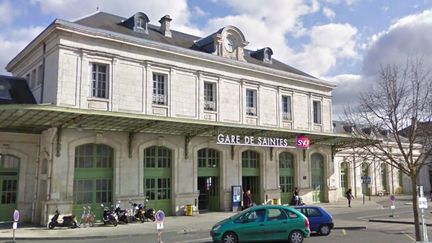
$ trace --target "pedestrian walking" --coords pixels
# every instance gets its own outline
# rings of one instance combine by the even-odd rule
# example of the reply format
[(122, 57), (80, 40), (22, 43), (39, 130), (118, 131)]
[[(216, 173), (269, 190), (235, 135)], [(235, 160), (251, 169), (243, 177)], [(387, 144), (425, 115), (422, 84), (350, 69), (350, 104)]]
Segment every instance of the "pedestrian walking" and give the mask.
[(351, 202), (353, 198), (352, 190), (353, 189), (349, 188), (346, 193), (346, 197), (348, 201), (348, 207), (351, 207)]
[(249, 189), (245, 191), (243, 197), (243, 210), (248, 208), (252, 206), (252, 197), (251, 192)]

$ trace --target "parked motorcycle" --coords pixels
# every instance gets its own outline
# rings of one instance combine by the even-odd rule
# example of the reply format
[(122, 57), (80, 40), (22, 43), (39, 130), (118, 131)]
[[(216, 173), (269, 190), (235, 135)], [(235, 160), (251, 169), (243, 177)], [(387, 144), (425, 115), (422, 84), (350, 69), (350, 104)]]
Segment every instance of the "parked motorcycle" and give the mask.
[(81, 220), (80, 225), (83, 225), (85, 227), (87, 223), (90, 227), (93, 227), (95, 223), (96, 219), (96, 218), (95, 214), (91, 211), (91, 207), (90, 206), (86, 207), (84, 205), (83, 209), (83, 213), (81, 217)]
[(127, 223), (125, 224), (129, 223), (129, 215), (127, 210), (123, 209), (120, 208), (120, 201), (118, 201), (116, 205), (115, 212), (118, 218), (118, 221), (120, 222)]
[(116, 213), (112, 211), (109, 207), (105, 206), (102, 203), (101, 206), (103, 209), (103, 215), (102, 220), (104, 224), (105, 225), (109, 223), (115, 226), (119, 225), (118, 224), (118, 218)]
[(147, 220), (155, 221), (155, 209), (151, 208), (147, 209), (148, 198), (147, 200), (146, 198), (145, 203), (139, 203), (139, 204), (129, 201), (132, 206), (133, 206), (135, 210), (135, 214), (134, 215), (136, 219), (142, 221), (140, 222), (144, 222)]
[(75, 215), (70, 215), (64, 216), (60, 219), (59, 220), (60, 213), (58, 209), (55, 212), (54, 216), (51, 219), (50, 224), (49, 222), (48, 227), (49, 229), (53, 229), (56, 227), (65, 227), (76, 228), (78, 227), (78, 223), (76, 219)]

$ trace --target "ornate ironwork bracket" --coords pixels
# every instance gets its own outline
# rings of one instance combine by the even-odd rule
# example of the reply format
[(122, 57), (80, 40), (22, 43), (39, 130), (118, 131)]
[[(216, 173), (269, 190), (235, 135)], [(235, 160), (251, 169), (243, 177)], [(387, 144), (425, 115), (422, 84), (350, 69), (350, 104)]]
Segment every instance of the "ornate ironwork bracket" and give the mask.
[(270, 147), (270, 160), (273, 161), (273, 147)]
[(56, 157), (60, 157), (61, 155), (61, 139), (62, 131), (62, 127), (57, 127), (56, 138)]
[(185, 138), (184, 151), (184, 155), (185, 159), (188, 159), (189, 152), (188, 154), (189, 148), (188, 148), (189, 143), (192, 138), (192, 136), (188, 135), (186, 135)]
[(234, 159), (235, 154), (234, 145), (231, 145), (231, 160), (235, 160)]
[(303, 151), (303, 162), (306, 162), (306, 149), (302, 149)]
[(132, 158), (132, 151), (133, 153), (132, 145), (135, 133), (133, 132), (129, 132), (128, 141), (128, 157), (131, 158)]

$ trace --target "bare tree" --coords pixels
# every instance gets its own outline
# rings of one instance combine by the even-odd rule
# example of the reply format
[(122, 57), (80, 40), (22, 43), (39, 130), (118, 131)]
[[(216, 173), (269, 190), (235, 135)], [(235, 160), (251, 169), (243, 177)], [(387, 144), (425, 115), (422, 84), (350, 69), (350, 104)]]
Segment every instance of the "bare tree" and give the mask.
[(405, 65), (392, 65), (382, 66), (377, 79), (371, 88), (360, 94), (358, 106), (345, 109), (345, 119), (355, 128), (353, 134), (362, 140), (360, 144), (365, 153), (372, 155), (380, 161), (394, 167), (402, 172), (410, 178), (412, 187), (412, 201), (415, 224), (415, 232), (416, 240), (420, 241), (420, 232), (417, 193), (417, 181), (420, 169), (426, 162), (432, 148), (431, 144), (432, 134), (431, 129), (425, 129), (425, 124), (431, 124), (432, 114), (432, 78), (430, 72), (424, 69), (423, 61), (417, 58), (407, 60)]

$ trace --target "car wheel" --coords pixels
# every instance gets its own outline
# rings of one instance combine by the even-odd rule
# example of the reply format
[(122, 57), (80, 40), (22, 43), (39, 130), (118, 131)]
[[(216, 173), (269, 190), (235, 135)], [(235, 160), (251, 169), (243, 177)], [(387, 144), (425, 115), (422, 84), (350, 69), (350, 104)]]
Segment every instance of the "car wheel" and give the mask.
[(228, 232), (224, 234), (222, 238), (222, 242), (227, 243), (236, 243), (238, 242), (238, 238), (236, 234), (232, 232)]
[(304, 239), (303, 233), (297, 230), (296, 230), (292, 232), (291, 232), (289, 236), (289, 242), (292, 243), (302, 243), (303, 241), (303, 237)]
[(319, 229), (319, 234), (325, 236), (329, 235), (331, 231), (331, 227), (330, 229), (329, 225), (322, 225)]

